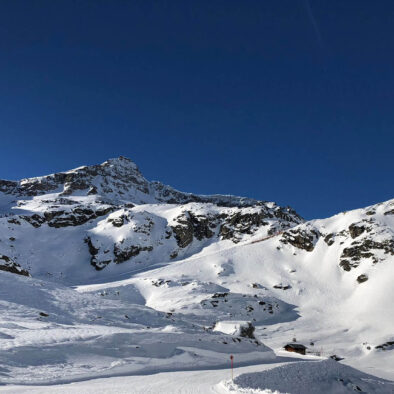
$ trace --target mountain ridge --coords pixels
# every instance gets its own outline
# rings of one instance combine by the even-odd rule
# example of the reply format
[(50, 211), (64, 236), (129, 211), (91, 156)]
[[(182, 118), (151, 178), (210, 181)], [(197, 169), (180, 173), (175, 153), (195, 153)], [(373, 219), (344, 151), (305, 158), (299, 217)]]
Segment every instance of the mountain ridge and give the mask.
[[(69, 235), (71, 229), (75, 238), (73, 242), (81, 252), (72, 259), (84, 268), (86, 259), (98, 272), (110, 265), (119, 265), (130, 261), (134, 264), (149, 264), (180, 259), (197, 252), (213, 242), (226, 240), (237, 243), (253, 235), (266, 236), (303, 222), (302, 218), (290, 207), (281, 207), (274, 203), (227, 195), (202, 196), (190, 193), (183, 193), (161, 183), (147, 181), (133, 161), (122, 156), (97, 165), (79, 167), (69, 171), (15, 181), (0, 181), (0, 212), (3, 216), (0, 225), (5, 233), (11, 231), (22, 234), (3, 246), (1, 252), (15, 263), (13, 270), (18, 265), (29, 271), (30, 261), (39, 255), (43, 261), (46, 247), (24, 246), (24, 239), (37, 239), (36, 244), (40, 245), (43, 232), (47, 233), (44, 237), (52, 237), (63, 229)], [(33, 275), (43, 275), (35, 267), (41, 266), (38, 261), (31, 266)], [(53, 244), (59, 251), (65, 248), (55, 239)], [(67, 263), (63, 257), (58, 264), (69, 270)], [(52, 255), (55, 261), (59, 261), (59, 256)]]
[[(200, 195), (179, 191), (158, 181), (149, 181), (144, 177), (135, 163), (126, 157), (120, 157), (106, 160), (103, 164), (83, 166), (70, 170), (37, 177), (27, 178), (18, 181), (0, 180), (0, 192), (17, 196), (37, 196), (52, 192), (60, 192), (61, 196), (77, 195), (94, 195), (98, 194), (112, 199), (123, 200), (127, 199), (136, 203), (168, 203), (209, 202), (224, 206), (251, 206), (266, 203), (265, 201), (230, 195)], [(295, 212), (290, 207), (285, 207)]]

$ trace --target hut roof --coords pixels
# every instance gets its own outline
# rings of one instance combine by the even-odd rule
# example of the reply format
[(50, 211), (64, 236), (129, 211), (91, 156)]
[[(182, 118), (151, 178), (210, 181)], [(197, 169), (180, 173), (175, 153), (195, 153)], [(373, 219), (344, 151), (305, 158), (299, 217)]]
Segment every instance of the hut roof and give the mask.
[(296, 349), (304, 349), (302, 350), (306, 349), (306, 346), (305, 346), (301, 344), (294, 343), (290, 343), (284, 346), (286, 347), (290, 347)]

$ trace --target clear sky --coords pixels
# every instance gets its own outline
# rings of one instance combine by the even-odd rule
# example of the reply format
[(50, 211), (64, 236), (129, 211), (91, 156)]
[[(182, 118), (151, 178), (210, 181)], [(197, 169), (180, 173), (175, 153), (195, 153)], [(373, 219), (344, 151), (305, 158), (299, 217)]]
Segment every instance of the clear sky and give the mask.
[(0, 179), (16, 179), (60, 171), (86, 164), (96, 164), (121, 154), (134, 160), (148, 179), (159, 180), (180, 190), (206, 194), (217, 193), (242, 195), (293, 206), (305, 218), (325, 217), (340, 211), (361, 207), (394, 197), (394, 1), (346, 0), (204, 1), (48, 0), (2, 0), (0, 4)]

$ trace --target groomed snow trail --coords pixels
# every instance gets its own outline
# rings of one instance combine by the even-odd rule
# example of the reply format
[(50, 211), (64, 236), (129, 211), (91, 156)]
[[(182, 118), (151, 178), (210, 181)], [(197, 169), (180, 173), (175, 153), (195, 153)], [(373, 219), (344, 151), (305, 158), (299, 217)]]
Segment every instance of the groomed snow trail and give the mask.
[[(229, 392), (219, 383), (230, 378), (230, 369), (221, 369), (219, 370), (210, 370), (160, 373), (151, 375), (106, 378), (61, 385), (41, 386), (14, 386), (0, 387), (0, 392), (8, 393), (29, 394), (50, 394), (54, 393), (81, 394), (96, 394), (102, 392), (109, 394), (208, 394), (224, 394)], [(277, 366), (283, 365), (283, 363), (273, 363), (269, 364), (252, 366), (237, 368), (234, 371), (234, 376), (244, 373), (257, 372), (273, 368)]]

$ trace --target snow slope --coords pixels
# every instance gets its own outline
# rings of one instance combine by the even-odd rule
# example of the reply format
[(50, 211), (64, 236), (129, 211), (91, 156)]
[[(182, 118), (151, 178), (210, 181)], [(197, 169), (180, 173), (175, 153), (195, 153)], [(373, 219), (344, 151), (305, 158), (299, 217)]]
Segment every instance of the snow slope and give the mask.
[(381, 393), (393, 393), (393, 382), (378, 378), (361, 372), (333, 361), (297, 362), (291, 362), (285, 359), (279, 359), (277, 363), (268, 363), (252, 366), (235, 368), (235, 379), (233, 383), (230, 379), (229, 369), (215, 369), (195, 371), (167, 372), (150, 375), (146, 375), (104, 378), (67, 384), (44, 386), (5, 386), (0, 392), (13, 393), (82, 393), (87, 394), (100, 392), (121, 394), (126, 393), (141, 394), (160, 393), (165, 394), (182, 393), (205, 394), (209, 393), (222, 394), (237, 394), (308, 393), (352, 393), (356, 392)]
[[(186, 370), (197, 370), (228, 367), (229, 354), (235, 354), (238, 365), (302, 362), (302, 356), (295, 355), (290, 359), (282, 346), (295, 340), (307, 346), (308, 360), (335, 355), (343, 360), (339, 363), (317, 363), (321, 371), (327, 370), (327, 380), (321, 382), (312, 377), (311, 385), (333, 384), (330, 367), (358, 383), (366, 377), (342, 364), (347, 364), (366, 373), (394, 380), (394, 339), (393, 334), (394, 200), (336, 215), (331, 218), (306, 222), (292, 209), (272, 203), (231, 196), (200, 196), (180, 192), (156, 182), (147, 181), (132, 161), (119, 157), (96, 166), (81, 167), (67, 172), (19, 181), (0, 181), (0, 383), (40, 384), (79, 381), (91, 378)], [(233, 387), (222, 384), (211, 390), (229, 390)], [(289, 372), (304, 375), (300, 366)], [(250, 390), (238, 380), (239, 390)]]
[(237, 338), (208, 330), (201, 325), (156, 311), (144, 305), (139, 293), (129, 288), (124, 298), (121, 290), (110, 294), (99, 292), (81, 293), (54, 283), (45, 282), (8, 273), (0, 273), (0, 378), (2, 383), (44, 383), (67, 382), (101, 376), (111, 376), (161, 371), (197, 369), (212, 367), (223, 367), (228, 364), (227, 352), (234, 353), (241, 364), (250, 364), (268, 361), (274, 358), (274, 353), (260, 342), (249, 338)]
[[(211, 370), (187, 371), (165, 372), (152, 375), (127, 376), (95, 379), (86, 381), (76, 382), (69, 384), (63, 384), (47, 386), (34, 386), (30, 385), (8, 386), (0, 387), (0, 392), (11, 393), (24, 393), (45, 394), (49, 393), (94, 394), (101, 392), (109, 394), (128, 394), (131, 392), (134, 394), (155, 394), (159, 393), (166, 394), (183, 394), (187, 393), (194, 394), (228, 394), (228, 389), (220, 382), (231, 377), (229, 369), (209, 369)], [(254, 372), (272, 368), (284, 364), (283, 363), (269, 363), (256, 366), (241, 367), (235, 369), (235, 374)]]
[(394, 390), (394, 383), (366, 374), (332, 360), (317, 362), (304, 362), (294, 363), (261, 372), (240, 374), (233, 382), (228, 381), (221, 384), (230, 392), (249, 394), (268, 393), (282, 393), (303, 394), (308, 393), (312, 394), (329, 393), (335, 393), (339, 394), (353, 392), (382, 393), (392, 393)]
[[(146, 300), (147, 305), (157, 310), (168, 311), (191, 318), (196, 317), (213, 326), (219, 321), (251, 321), (256, 327), (256, 336), (270, 346), (279, 351), (283, 345), (294, 337), (309, 347), (309, 351), (322, 352), (327, 356), (335, 354), (345, 358), (344, 362), (385, 377), (393, 378), (394, 359), (391, 345), (379, 349), (379, 346), (393, 341), (394, 316), (393, 311), (394, 290), (392, 283), (394, 265), (393, 236), (393, 216), (384, 214), (393, 208), (393, 200), (364, 209), (341, 214), (336, 217), (302, 224), (284, 233), (261, 242), (251, 242), (212, 252), (209, 247), (202, 253), (160, 268), (136, 275), (131, 279), (112, 284), (119, 287), (131, 284), (137, 287)], [(359, 247), (361, 255), (349, 272), (340, 266), (345, 249)], [(349, 234), (349, 226), (370, 217), (373, 209), (375, 213), (372, 222), (368, 222), (370, 229), (354, 238)], [(310, 231), (320, 232), (311, 250), (305, 242)], [(305, 241), (299, 240), (292, 245), (288, 242), (290, 235), (302, 233)], [(330, 245), (326, 242), (327, 234), (335, 234), (335, 242)], [(359, 282), (359, 275), (365, 275), (369, 279)], [(372, 238), (374, 243), (372, 248), (367, 248)], [(90, 290), (86, 285), (81, 291)]]

